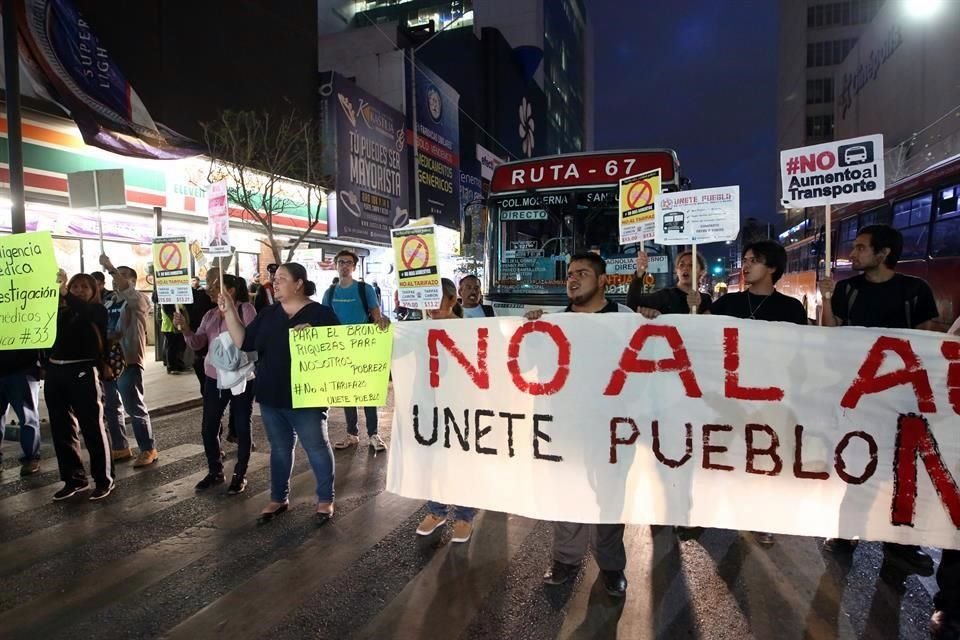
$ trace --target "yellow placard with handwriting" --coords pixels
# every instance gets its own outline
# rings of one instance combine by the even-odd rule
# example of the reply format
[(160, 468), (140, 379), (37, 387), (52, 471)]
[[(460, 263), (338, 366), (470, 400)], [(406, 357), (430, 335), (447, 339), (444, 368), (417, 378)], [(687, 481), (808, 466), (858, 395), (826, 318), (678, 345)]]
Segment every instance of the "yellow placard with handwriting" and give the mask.
[(383, 332), (375, 324), (358, 324), (315, 327), (291, 331), (290, 336), (292, 404), (294, 408), (339, 406), (344, 407), (385, 406), (387, 398), (393, 338), (393, 325)]
[(56, 338), (57, 320), (59, 305), (59, 286), (56, 280), (58, 269), (51, 235), (48, 231), (1, 236), (0, 241), (0, 350), (47, 348), (52, 346)]

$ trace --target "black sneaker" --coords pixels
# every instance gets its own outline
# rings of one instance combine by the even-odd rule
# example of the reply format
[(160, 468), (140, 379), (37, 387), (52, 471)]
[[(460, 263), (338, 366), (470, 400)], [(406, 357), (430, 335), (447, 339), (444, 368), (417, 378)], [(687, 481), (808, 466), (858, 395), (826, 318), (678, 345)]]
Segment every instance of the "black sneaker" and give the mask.
[(606, 591), (609, 595), (615, 597), (624, 597), (627, 589), (628, 583), (623, 570), (601, 570)]
[(67, 484), (60, 490), (55, 493), (53, 497), (53, 501), (60, 501), (68, 499), (80, 492), (86, 491), (90, 486), (86, 483), (81, 485), (73, 484)]
[(198, 491), (206, 490), (216, 485), (222, 484), (225, 482), (225, 478), (223, 474), (208, 474), (204, 478), (195, 485), (195, 489)]
[(110, 495), (116, 483), (112, 482), (108, 486), (104, 487), (97, 487), (90, 496), (89, 499), (91, 501), (97, 501), (105, 498)]
[(883, 547), (884, 555), (884, 564), (905, 575), (917, 575), (923, 577), (928, 577), (934, 575), (934, 560), (918, 546), (892, 543), (885, 543)]
[(228, 495), (236, 495), (244, 492), (247, 486), (247, 482), (245, 478), (236, 474), (233, 477), (227, 492)]
[(556, 561), (555, 560), (552, 567), (543, 577), (543, 583), (549, 585), (561, 585), (575, 578), (578, 574), (580, 569), (580, 565), (572, 565)]

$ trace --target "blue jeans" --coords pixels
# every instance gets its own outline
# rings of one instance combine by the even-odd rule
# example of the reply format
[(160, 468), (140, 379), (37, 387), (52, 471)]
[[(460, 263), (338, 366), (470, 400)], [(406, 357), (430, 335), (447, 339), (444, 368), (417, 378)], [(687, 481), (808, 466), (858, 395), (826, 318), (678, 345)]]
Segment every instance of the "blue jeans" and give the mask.
[(4, 417), (7, 411), (8, 407), (12, 407), (20, 426), (20, 442), (23, 454), (20, 458), (21, 462), (40, 459), (40, 432), (38, 406), (39, 400), (39, 382), (33, 377), (25, 373), (16, 373), (0, 377), (0, 446), (4, 440), (5, 421)]
[(320, 503), (332, 503), (334, 499), (334, 459), (328, 436), (326, 409), (308, 408), (295, 409), (274, 407), (261, 403), (261, 414), (270, 446), (271, 486), (271, 501), (284, 502), (288, 500), (290, 480), (294, 463), (294, 450), (298, 437), (306, 453), (317, 482), (317, 498)]
[[(368, 437), (378, 433), (378, 418), (377, 407), (363, 407), (365, 418)], [(344, 407), (347, 430), (348, 434), (356, 436), (359, 434), (358, 423), (358, 414), (357, 407)]]
[(428, 511), (434, 515), (443, 518), (447, 518), (448, 509), (452, 509), (452, 521), (461, 520), (467, 522), (472, 522), (477, 512), (474, 508), (465, 507), (454, 505), (447, 505), (439, 503), (430, 500), (427, 504)]
[(134, 434), (141, 453), (155, 448), (150, 417), (144, 400), (143, 371), (141, 367), (133, 365), (125, 367), (120, 377), (113, 381), (103, 381), (104, 405), (104, 414), (108, 429), (113, 450), (121, 450), (130, 448), (123, 416), (124, 411), (130, 416)]

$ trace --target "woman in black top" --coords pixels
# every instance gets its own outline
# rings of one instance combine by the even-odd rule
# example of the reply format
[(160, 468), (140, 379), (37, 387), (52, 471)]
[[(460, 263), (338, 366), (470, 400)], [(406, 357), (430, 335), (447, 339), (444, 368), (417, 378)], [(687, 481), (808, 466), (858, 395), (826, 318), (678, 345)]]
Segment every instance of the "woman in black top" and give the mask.
[(331, 519), (334, 509), (334, 461), (327, 430), (327, 407), (293, 409), (291, 387), (290, 329), (340, 324), (333, 310), (309, 299), (316, 291), (315, 284), (308, 280), (305, 268), (298, 263), (288, 263), (277, 269), (273, 286), (276, 303), (262, 309), (250, 325), (244, 327), (237, 313), (236, 306), (228, 296), (220, 295), (218, 302), (235, 345), (245, 351), (258, 352), (256, 400), (260, 403), (263, 422), (271, 447), (271, 501), (261, 513), (258, 522), (264, 524), (288, 509), (290, 479), (294, 462), (294, 448), (299, 437), (317, 481), (316, 524), (321, 526)]
[(60, 286), (60, 307), (57, 319), (57, 337), (49, 353), (44, 392), (60, 474), (65, 486), (52, 497), (56, 501), (63, 500), (88, 489), (88, 482), (81, 458), (79, 436), (83, 437), (90, 459), (90, 473), (96, 485), (89, 500), (97, 500), (107, 497), (113, 489), (111, 451), (104, 424), (97, 364), (104, 361), (107, 329), (107, 311), (101, 303), (96, 282), (91, 275), (77, 274), (68, 281), (62, 269), (57, 275)]

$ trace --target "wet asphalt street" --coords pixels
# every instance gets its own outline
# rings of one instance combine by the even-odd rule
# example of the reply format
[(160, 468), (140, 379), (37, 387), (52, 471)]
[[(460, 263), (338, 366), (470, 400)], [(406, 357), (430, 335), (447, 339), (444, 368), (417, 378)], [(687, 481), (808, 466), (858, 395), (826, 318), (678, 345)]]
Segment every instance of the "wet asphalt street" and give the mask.
[[(701, 639), (922, 639), (931, 608), (932, 579), (881, 577), (880, 545), (862, 543), (853, 556), (837, 558), (821, 552), (822, 540), (780, 536), (773, 548), (760, 547), (750, 534), (710, 529), (694, 540), (679, 543), (670, 528), (627, 527), (629, 591), (625, 601), (614, 601), (604, 592), (594, 562), (588, 559), (577, 583), (561, 588), (544, 588), (539, 579), (549, 563), (551, 524), (493, 512), (480, 513), (471, 542), (451, 545), (449, 530), (424, 538), (413, 533), (425, 511), (422, 503), (383, 492), (389, 453), (374, 454), (367, 446), (337, 453), (337, 513), (333, 522), (319, 530), (312, 521), (313, 483), (302, 450), (298, 450), (290, 511), (264, 527), (253, 522), (268, 498), (268, 448), (259, 417), (255, 417), (255, 452), (246, 493), (227, 497), (223, 486), (198, 495), (193, 487), (207, 471), (199, 436), (200, 409), (154, 419), (161, 460), (151, 468), (135, 471), (128, 462), (118, 465), (117, 490), (105, 501), (91, 504), (85, 496), (54, 504), (50, 497), (60, 487), (50, 440), (45, 433), (43, 473), (20, 481), (16, 443), (4, 443), (4, 471), (0, 478), (0, 639), (227, 638), (468, 638), (551, 639), (556, 638)], [(334, 409), (329, 430), (334, 441), (345, 432), (342, 410)], [(381, 432), (390, 443), (389, 409), (383, 409)], [(226, 443), (228, 475), (233, 469), (234, 446)]]

